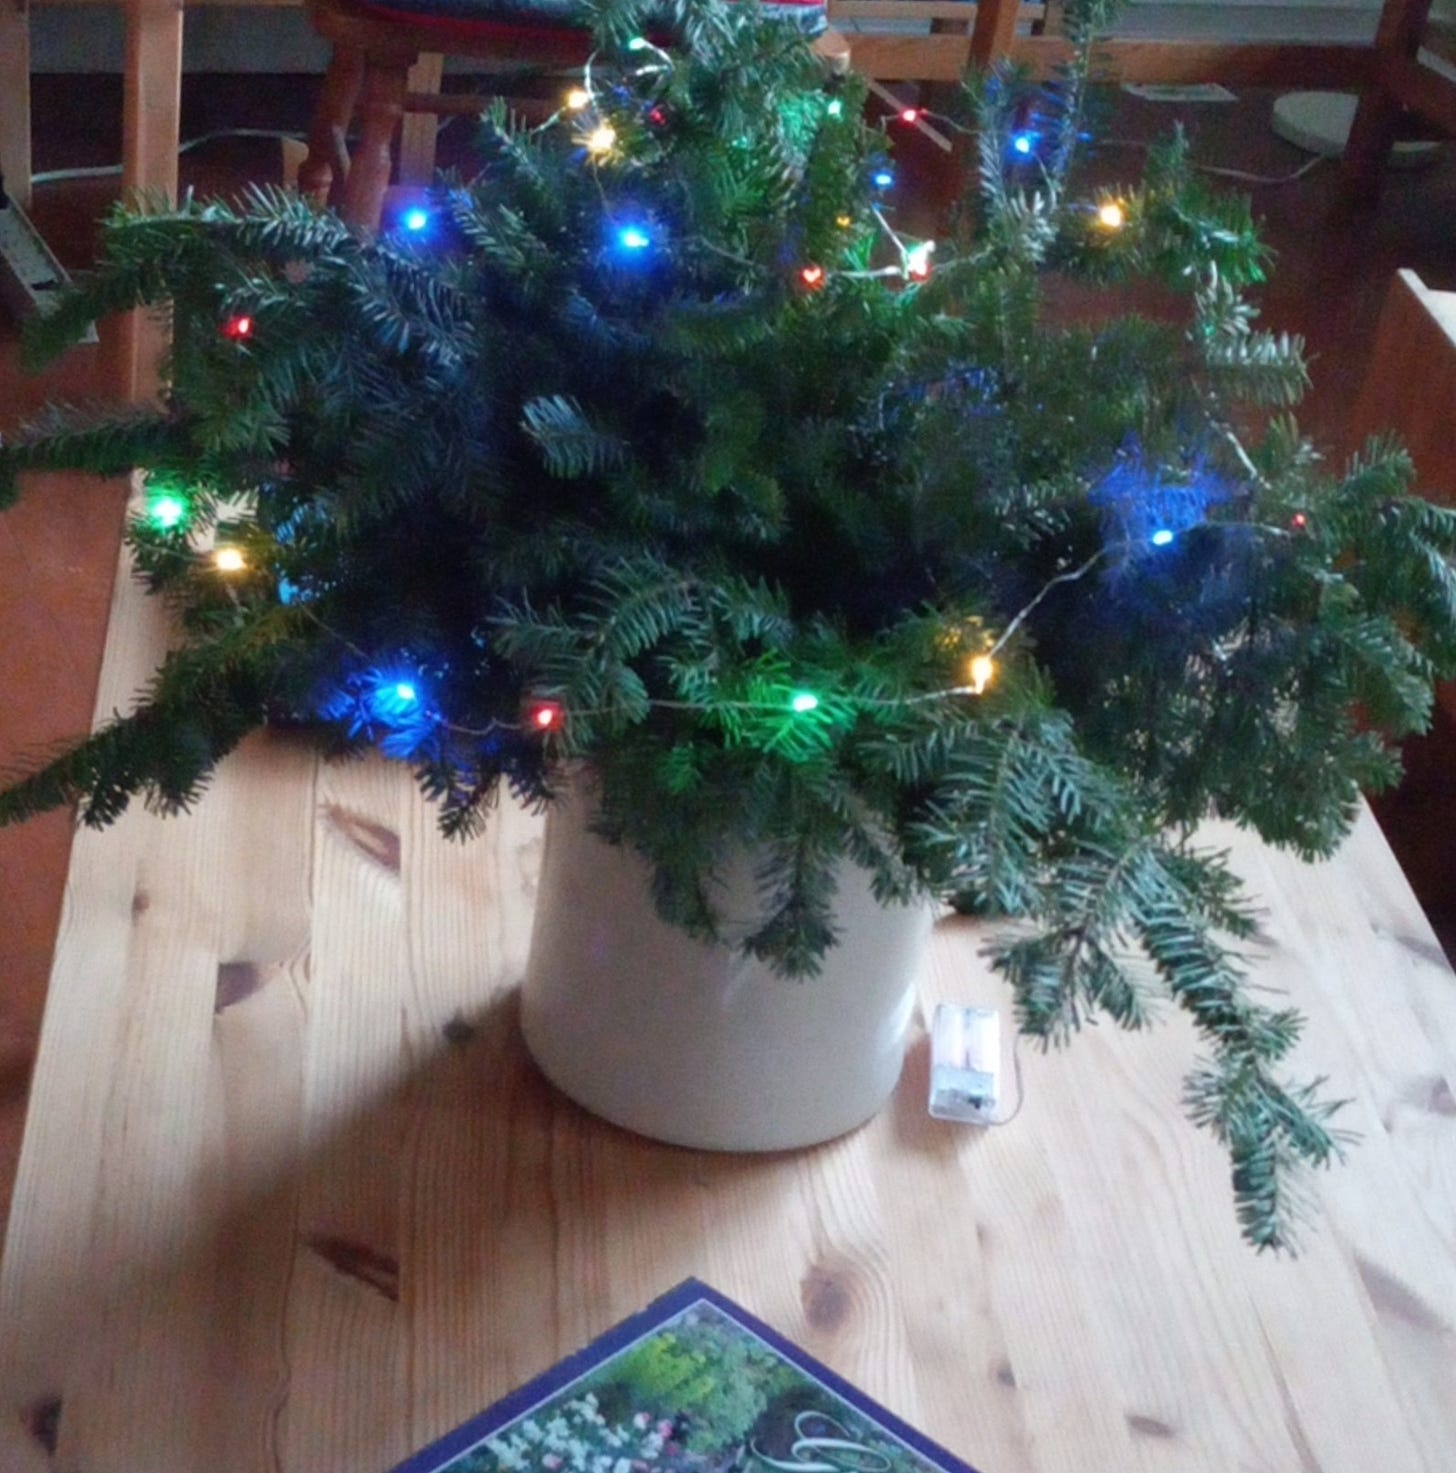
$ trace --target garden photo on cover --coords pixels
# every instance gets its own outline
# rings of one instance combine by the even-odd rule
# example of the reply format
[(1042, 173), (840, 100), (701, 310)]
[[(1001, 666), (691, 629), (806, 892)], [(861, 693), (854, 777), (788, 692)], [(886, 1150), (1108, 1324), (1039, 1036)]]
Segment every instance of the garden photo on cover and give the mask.
[(941, 1469), (710, 1303), (700, 1300), (526, 1411), (453, 1460), (441, 1465), (438, 1473), (741, 1473), (775, 1473), (942, 1473)]

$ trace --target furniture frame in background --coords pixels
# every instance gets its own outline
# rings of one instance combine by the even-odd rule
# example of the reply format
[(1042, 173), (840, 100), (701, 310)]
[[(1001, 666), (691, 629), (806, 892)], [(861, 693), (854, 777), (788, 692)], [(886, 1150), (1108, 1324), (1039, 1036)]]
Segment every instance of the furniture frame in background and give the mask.
[[(299, 172), (299, 188), (321, 201), (327, 200), (350, 223), (377, 228), (394, 164), (394, 139), (399, 136), (399, 177), (402, 184), (427, 185), (434, 173), (435, 114), (482, 110), (488, 97), (440, 93), (444, 54), (499, 65), (544, 70), (581, 67), (590, 47), (586, 31), (552, 24), (537, 26), (450, 20), (427, 16), (414, 20), (349, 0), (309, 0), (310, 19), (316, 31), (332, 44), (332, 55), (310, 132), (308, 155)], [(848, 49), (832, 27), (815, 40), (815, 48), (833, 71), (849, 68)], [(359, 124), (359, 140), (351, 151), (345, 140), (353, 122)]]
[[(829, 21), (851, 41), (855, 70), (881, 81), (955, 82), (972, 63), (984, 67), (1006, 59), (1027, 66), (1035, 78), (1050, 75), (1070, 54), (1058, 26), (1060, 4), (993, 0), (828, 0)], [(1109, 41), (1104, 53), (1113, 74), (1122, 81), (1145, 83), (1223, 82), (1234, 85), (1334, 87), (1362, 87), (1374, 58), (1369, 46), (1290, 43), (1249, 43), (1161, 40)], [(859, 28), (890, 21), (929, 21), (931, 35), (889, 35)]]
[[(1034, 75), (1047, 75), (1067, 56), (1067, 43), (1056, 34), (1056, 4), (1023, 5), (1010, 0), (829, 0), (829, 24), (853, 45), (855, 69), (878, 81), (953, 82), (973, 60), (982, 67), (1006, 58), (1027, 65)], [(176, 196), (184, 0), (124, 0), (126, 18), (124, 187)], [(1126, 41), (1108, 47), (1110, 65), (1123, 80), (1172, 82), (1221, 81), (1236, 84), (1359, 87), (1373, 74), (1377, 52), (1366, 46), (1259, 45)], [(0, 0), (0, 169), (13, 196), (27, 206), (31, 189), (28, 0)], [(160, 344), (155, 328), (138, 318), (129, 324), (122, 344), (119, 380), (134, 398), (154, 393)], [(407, 182), (424, 182), (433, 160), (434, 118), (408, 113), (402, 103), (401, 177)], [(404, 85), (405, 94), (433, 92), (438, 86), (440, 57), (426, 49)], [(934, 31), (927, 36), (879, 35), (859, 28), (888, 18), (928, 20)], [(394, 107), (399, 86), (394, 81), (382, 89), (386, 111)], [(1405, 65), (1382, 61), (1382, 75), (1405, 75)], [(232, 0), (245, 5), (297, 4), (300, 0)], [(330, 136), (327, 157), (332, 190), (337, 161)], [(1412, 0), (1392, 0), (1387, 9), (1413, 10)], [(369, 178), (383, 167), (376, 147)], [(73, 4), (89, 0), (34, 0), (38, 3)], [(346, 71), (337, 88), (350, 86)]]
[(1371, 75), (1362, 95), (1344, 157), (1344, 173), (1348, 191), (1356, 200), (1375, 201), (1383, 170), (1396, 139), (1402, 115), (1406, 110), (1456, 135), (1456, 79), (1422, 63), (1421, 54), (1424, 50), (1456, 66), (1456, 23), (1431, 19), (1432, 0), (1385, 0), (1375, 39)]
[[(1456, 308), (1456, 291), (1431, 291), (1414, 271), (1400, 270), (1394, 278), (1382, 310), (1366, 374), (1351, 418), (1347, 449), (1355, 453), (1371, 435), (1397, 433), (1415, 464), (1419, 492), (1434, 501), (1456, 508)], [(1452, 721), (1456, 721), (1456, 680), (1437, 686), (1437, 700)]]

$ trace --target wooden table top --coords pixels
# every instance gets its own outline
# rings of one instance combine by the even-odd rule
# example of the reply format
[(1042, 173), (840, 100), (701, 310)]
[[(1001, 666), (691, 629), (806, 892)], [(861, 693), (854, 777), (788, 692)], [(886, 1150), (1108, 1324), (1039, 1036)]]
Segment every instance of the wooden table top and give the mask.
[[(1009, 1127), (985, 1131), (928, 1119), (923, 1013), (900, 1089), (880, 1118), (839, 1143), (770, 1157), (719, 1156), (657, 1146), (595, 1121), (551, 1091), (526, 1058), (513, 1022), (540, 844), (538, 821), (506, 810), (481, 842), (447, 845), (404, 774), (373, 762), (325, 767), (288, 739), (261, 738), (230, 761), (193, 817), (163, 821), (135, 812), (110, 832), (77, 836), (0, 1286), (0, 1468), (109, 1473), (378, 1473), (691, 1274), (711, 1283), (985, 1472), (1450, 1473), (1456, 1440), (1456, 981), (1369, 814), (1335, 862), (1309, 869), (1228, 831), (1238, 866), (1269, 909), (1259, 972), (1311, 1015), (1302, 1063), (1331, 1075), (1364, 1139), (1347, 1164), (1318, 1178), (1319, 1214), (1299, 1260), (1259, 1258), (1239, 1242), (1220, 1151), (1181, 1119), (1176, 1101), (1194, 1042), (1176, 1019), (1142, 1037), (1095, 1028), (1060, 1056), (1025, 1050), (1025, 1109)], [(97, 711), (126, 705), (164, 639), (158, 609), (120, 578)], [(976, 927), (956, 920), (939, 927), (923, 999), (1006, 1005), (976, 957)]]

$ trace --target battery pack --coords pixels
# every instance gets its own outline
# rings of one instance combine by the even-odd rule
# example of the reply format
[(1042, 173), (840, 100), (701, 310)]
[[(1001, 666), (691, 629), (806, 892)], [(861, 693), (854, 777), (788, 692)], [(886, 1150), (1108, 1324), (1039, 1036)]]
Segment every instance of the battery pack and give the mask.
[(932, 1118), (982, 1124), (994, 1124), (1000, 1095), (1000, 1029), (998, 1011), (943, 1003), (936, 1007), (931, 1030), (931, 1063), (928, 1109)]

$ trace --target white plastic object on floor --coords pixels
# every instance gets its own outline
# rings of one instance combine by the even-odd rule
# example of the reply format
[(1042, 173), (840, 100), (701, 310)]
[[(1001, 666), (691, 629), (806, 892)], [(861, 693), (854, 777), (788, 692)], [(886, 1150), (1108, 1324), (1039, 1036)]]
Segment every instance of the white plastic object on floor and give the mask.
[[(0, 304), (18, 319), (33, 313), (44, 315), (53, 309), (69, 279), (66, 273), (21, 207), (4, 192), (0, 182)], [(93, 326), (81, 340), (93, 344), (98, 340)]]
[[(1276, 134), (1306, 151), (1328, 157), (1340, 157), (1345, 151), (1358, 103), (1357, 95), (1341, 92), (1309, 91), (1284, 94), (1274, 104), (1272, 126)], [(1418, 168), (1430, 164), (1438, 156), (1441, 144), (1428, 140), (1400, 140), (1393, 147), (1389, 164), (1396, 168)]]

